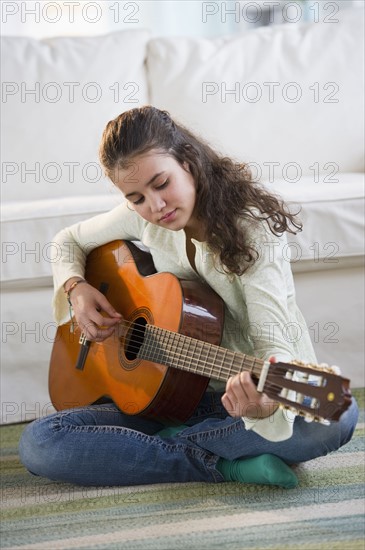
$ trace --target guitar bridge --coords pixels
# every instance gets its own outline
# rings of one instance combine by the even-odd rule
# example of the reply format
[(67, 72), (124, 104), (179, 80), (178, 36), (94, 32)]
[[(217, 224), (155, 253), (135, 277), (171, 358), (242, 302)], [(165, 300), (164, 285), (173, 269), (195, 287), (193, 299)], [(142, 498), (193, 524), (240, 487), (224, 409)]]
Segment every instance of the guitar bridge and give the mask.
[(83, 370), (84, 368), (89, 349), (91, 343), (86, 337), (85, 333), (81, 333), (79, 341), (80, 347), (79, 353), (75, 367), (75, 368), (79, 370)]

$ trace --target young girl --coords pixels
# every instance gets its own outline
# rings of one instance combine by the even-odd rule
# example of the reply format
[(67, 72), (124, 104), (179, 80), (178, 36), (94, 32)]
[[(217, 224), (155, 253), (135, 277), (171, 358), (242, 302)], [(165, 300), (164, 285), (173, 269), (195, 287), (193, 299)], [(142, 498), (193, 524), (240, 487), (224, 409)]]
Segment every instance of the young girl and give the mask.
[[(286, 231), (293, 232), (301, 227), (282, 202), (252, 181), (245, 167), (219, 155), (185, 128), (171, 119), (168, 113), (147, 105), (124, 113), (108, 123), (102, 138), (100, 158), (106, 173), (123, 194), (126, 201), (111, 211), (61, 231), (55, 239), (62, 250), (61, 258), (54, 268), (55, 296), (55, 317), (60, 322), (68, 312), (67, 296), (71, 301), (76, 321), (90, 341), (100, 342), (112, 335), (122, 321), (122, 317), (101, 293), (84, 279), (85, 259), (92, 248), (117, 239), (139, 241), (149, 248), (157, 271), (170, 272), (183, 279), (204, 280), (224, 300), (225, 318), (221, 346), (263, 359), (316, 361), (305, 322), (296, 304), (291, 268), (284, 251)], [(203, 481), (207, 482), (240, 481), (295, 487), (297, 479), (290, 465), (324, 455), (339, 448), (350, 440), (357, 420), (357, 407), (354, 401), (338, 422), (327, 425), (306, 422), (303, 418), (281, 409), (265, 393), (259, 392), (247, 371), (230, 378), (226, 385), (212, 379), (199, 405), (185, 425), (170, 429), (154, 419), (124, 415), (113, 403), (76, 408), (60, 412), (34, 422), (25, 429), (20, 442), (20, 459), (32, 473), (56, 480), (84, 485), (129, 485), (169, 482)], [(288, 336), (286, 328), (295, 326), (295, 333)]]

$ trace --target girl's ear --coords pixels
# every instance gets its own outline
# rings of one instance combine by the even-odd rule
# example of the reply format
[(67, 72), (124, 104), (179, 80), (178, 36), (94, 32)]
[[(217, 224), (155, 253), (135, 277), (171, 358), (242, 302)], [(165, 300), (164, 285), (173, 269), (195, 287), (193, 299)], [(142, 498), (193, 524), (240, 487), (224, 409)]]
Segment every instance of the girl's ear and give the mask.
[(186, 171), (190, 173), (190, 167), (187, 161), (184, 161), (183, 166), (183, 167)]

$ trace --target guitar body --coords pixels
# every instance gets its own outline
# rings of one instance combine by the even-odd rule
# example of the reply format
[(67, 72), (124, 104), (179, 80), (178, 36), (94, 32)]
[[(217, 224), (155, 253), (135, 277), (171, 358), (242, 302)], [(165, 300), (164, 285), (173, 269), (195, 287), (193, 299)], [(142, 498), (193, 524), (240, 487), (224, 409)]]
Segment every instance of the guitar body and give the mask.
[(220, 344), (223, 324), (224, 304), (215, 292), (205, 285), (189, 280), (182, 281), (170, 273), (156, 273), (150, 255), (125, 241), (114, 241), (96, 249), (88, 255), (85, 275), (88, 282), (104, 293), (109, 301), (128, 323), (116, 333), (101, 343), (92, 342), (89, 346), (85, 362), (81, 367), (79, 361), (81, 332), (75, 324), (75, 332), (70, 332), (70, 322), (58, 327), (50, 362), (49, 379), (49, 392), (54, 407), (58, 410), (112, 400), (125, 414), (149, 416), (170, 423), (181, 423), (191, 416), (205, 391), (209, 381), (208, 377), (180, 370), (150, 361), (138, 359), (138, 333), (148, 324), (216, 345)]

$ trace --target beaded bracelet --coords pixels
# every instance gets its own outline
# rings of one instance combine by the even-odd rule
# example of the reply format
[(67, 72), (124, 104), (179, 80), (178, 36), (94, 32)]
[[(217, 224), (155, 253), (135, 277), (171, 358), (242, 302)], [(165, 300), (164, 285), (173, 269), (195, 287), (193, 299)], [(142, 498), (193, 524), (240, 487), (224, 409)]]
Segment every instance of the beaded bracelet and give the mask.
[(80, 279), (75, 281), (71, 284), (69, 289), (64, 291), (66, 295), (69, 306), (69, 312), (71, 324), (70, 328), (70, 332), (73, 333), (74, 331), (74, 321), (72, 315), (72, 304), (70, 298), (70, 294), (75, 287), (79, 284), (82, 283), (86, 283), (87, 281), (83, 279)]
[(69, 286), (71, 287), (67, 290), (64, 290), (65, 294), (66, 294), (68, 303), (69, 303), (70, 307), (72, 307), (72, 305), (70, 299), (70, 295), (72, 291), (78, 284), (88, 282), (84, 279), (80, 279), (75, 281)]

